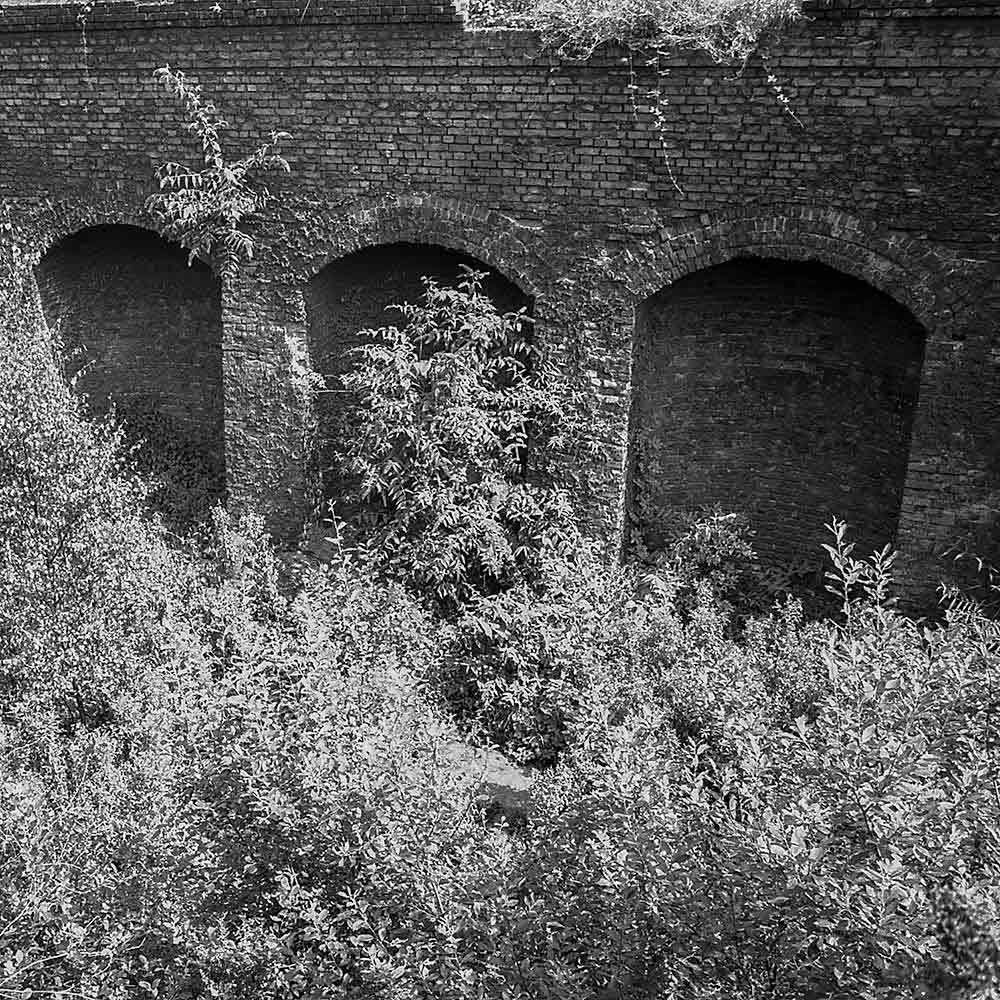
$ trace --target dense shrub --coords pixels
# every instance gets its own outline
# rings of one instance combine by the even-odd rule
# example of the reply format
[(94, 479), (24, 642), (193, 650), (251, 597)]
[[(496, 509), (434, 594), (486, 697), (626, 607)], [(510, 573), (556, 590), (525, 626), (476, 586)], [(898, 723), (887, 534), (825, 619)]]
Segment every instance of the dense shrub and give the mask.
[[(472, 601), (465, 615), (442, 624), (399, 585), (379, 583), (362, 556), (345, 552), (288, 596), (259, 518), (216, 514), (205, 546), (168, 549), (157, 524), (143, 519), (143, 491), (122, 461), (113, 428), (88, 424), (56, 376), (33, 321), (30, 298), (18, 297), (5, 308), (6, 391), (19, 405), (0, 407), (3, 715), (0, 719), (0, 996), (127, 998), (474, 1000), (889, 998), (995, 997), (1000, 963), (999, 630), (968, 601), (955, 605), (939, 628), (907, 620), (892, 609), (889, 553), (858, 561), (836, 525), (830, 582), (842, 604), (837, 620), (806, 624), (793, 601), (738, 631), (712, 583), (695, 584), (687, 607), (678, 608), (676, 588), (647, 586), (633, 570), (609, 568), (584, 550), (565, 560), (540, 555), (535, 578)], [(475, 775), (453, 766), (456, 728), (437, 706), (441, 683), (470, 688), (474, 714), (523, 759), (546, 759), (525, 825), (489, 826)]]
[(567, 436), (571, 422), (553, 390), (554, 375), (531, 345), (524, 313), (499, 314), (480, 286), (483, 275), (468, 271), (456, 288), (443, 287), (428, 279), (421, 302), (401, 305), (406, 325), (366, 332), (369, 342), (357, 350), (357, 364), (342, 380), (356, 402), (348, 415), (340, 458), (346, 471), (356, 477), (358, 513), (353, 524), (376, 567), (452, 612), (476, 594), (495, 592), (537, 575), (539, 558), (546, 552), (570, 549), (576, 537), (567, 498), (547, 477), (546, 459)]
[[(355, 988), (364, 997), (366, 945), (350, 922), (352, 899), (368, 898), (372, 864), (394, 865), (401, 873), (448, 835), (459, 836), (475, 819), (469, 778), (452, 774), (434, 754), (449, 727), (424, 704), (406, 673), (417, 652), (420, 617), (400, 596), (371, 590), (347, 570), (323, 577), (300, 599), (304, 608), (345, 602), (328, 620), (319, 612), (305, 629), (290, 609), (276, 618), (267, 578), (250, 571), (224, 580), (206, 619), (191, 610), (170, 625), (158, 658), (118, 698), (118, 723), (60, 744), (58, 759), (18, 768), (20, 743), (12, 731), (4, 743), (4, 794), (0, 956), (6, 963), (0, 984), (11, 989), (64, 990), (87, 996), (303, 997)], [(406, 647), (406, 664), (392, 654), (393, 644)]]
[(738, 603), (745, 609), (755, 603), (758, 611), (763, 600), (768, 605), (773, 596), (762, 593), (760, 566), (753, 545), (753, 532), (747, 515), (724, 511), (717, 506), (690, 510), (665, 509), (643, 510), (643, 519), (647, 525), (655, 525), (655, 529), (635, 534), (631, 541), (629, 557), (645, 569), (644, 584), (667, 592), (680, 609), (689, 610), (698, 603), (699, 595), (706, 593), (730, 609)]
[(596, 995), (708, 997), (914, 997), (988, 995), (997, 977), (1000, 756), (996, 753), (997, 631), (974, 610), (953, 613), (946, 627), (932, 632), (895, 614), (886, 602), (884, 565), (854, 562), (842, 543), (834, 547), (835, 579), (851, 593), (846, 624), (802, 625), (793, 605), (755, 625), (741, 644), (726, 638), (726, 624), (710, 604), (684, 622), (665, 608), (636, 607), (616, 624), (633, 641), (609, 657), (586, 640), (574, 664), (586, 678), (565, 702), (560, 763), (537, 787), (540, 801), (518, 882), (525, 905), (518, 916), (523, 959), (534, 971), (537, 996)]
[(7, 304), (5, 398), (18, 402), (0, 411), (3, 537), (0, 559), (4, 713), (0, 721), (0, 989), (4, 994), (133, 998), (146, 996), (295, 997), (363, 985), (362, 946), (348, 922), (348, 895), (364, 887), (372, 857), (394, 858), (376, 845), (431, 835), (426, 849), (436, 849), (435, 829), (459, 830), (476, 822), (471, 779), (451, 772), (436, 754), (450, 727), (420, 696), (409, 672), (426, 672), (435, 629), (403, 593), (373, 584), (347, 561), (314, 577), (293, 604), (282, 594), (277, 566), (258, 517), (237, 524), (218, 510), (205, 548), (182, 551), (167, 549), (159, 525), (144, 518), (144, 495), (124, 462), (113, 426), (88, 424), (57, 373), (27, 295)]

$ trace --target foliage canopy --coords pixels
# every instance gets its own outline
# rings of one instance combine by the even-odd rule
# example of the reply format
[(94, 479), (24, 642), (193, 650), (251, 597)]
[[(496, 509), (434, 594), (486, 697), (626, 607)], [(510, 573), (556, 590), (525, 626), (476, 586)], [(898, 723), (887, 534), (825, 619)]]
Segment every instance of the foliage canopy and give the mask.
[[(7, 359), (1, 375), (0, 409), (0, 997), (302, 999), (323, 996), (394, 1000), (577, 1000), (581, 998), (902, 1000), (995, 997), (1000, 967), (1000, 630), (970, 602), (956, 603), (937, 628), (903, 618), (892, 608), (889, 553), (860, 561), (836, 524), (829, 578), (842, 603), (838, 618), (808, 624), (792, 600), (736, 628), (713, 571), (727, 564), (715, 534), (698, 530), (675, 550), (711, 571), (701, 581), (671, 557), (665, 586), (581, 551), (540, 554), (534, 577), (479, 596), (447, 620), (431, 613), (357, 552), (345, 552), (289, 593), (259, 518), (216, 514), (207, 544), (177, 549), (143, 513), (142, 493), (112, 424), (90, 424), (58, 377), (29, 293), (8, 294), (0, 318)], [(445, 707), (458, 669), (477, 687), (479, 722), (523, 760), (548, 756), (533, 782), (532, 807), (520, 827), (490, 823), (478, 774), (453, 764), (458, 728)], [(493, 387), (458, 378), (466, 405), (494, 399)], [(443, 356), (438, 363), (461, 375), (464, 361)]]

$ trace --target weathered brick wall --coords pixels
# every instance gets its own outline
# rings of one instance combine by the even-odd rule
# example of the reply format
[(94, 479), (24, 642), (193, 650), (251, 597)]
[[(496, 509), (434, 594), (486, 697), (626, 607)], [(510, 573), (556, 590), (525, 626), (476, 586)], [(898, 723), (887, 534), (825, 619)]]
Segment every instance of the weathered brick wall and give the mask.
[[(155, 162), (197, 155), (150, 78), (154, 68), (168, 62), (195, 75), (234, 125), (227, 133), (234, 153), (249, 149), (272, 125), (289, 129), (292, 173), (271, 185), (282, 198), (266, 227), (266, 248), (222, 295), (227, 471), (232, 496), (276, 511), (275, 523), (291, 527), (309, 502), (307, 425), (301, 374), (309, 353), (304, 290), (327, 263), (366, 246), (394, 242), (429, 243), (471, 255), (500, 271), (534, 299), (539, 339), (583, 385), (602, 457), (586, 469), (579, 495), (592, 525), (612, 538), (623, 520), (635, 306), (686, 274), (742, 256), (821, 262), (886, 294), (908, 310), (927, 333), (897, 538), (907, 553), (913, 579), (933, 580), (935, 552), (971, 526), (988, 533), (1000, 483), (996, 443), (1000, 429), (997, 347), (996, 100), (1000, 42), (1000, 3), (874, 3), (840, 0), (821, 6), (741, 75), (689, 53), (676, 54), (662, 76), (611, 48), (580, 65), (543, 52), (531, 33), (467, 31), (449, 3), (324, 0), (256, 6), (180, 1), (166, 4), (99, 3), (88, 17), (85, 45), (73, 5), (8, 9), (0, 20), (1, 194), (9, 198), (28, 246), (39, 251), (82, 226), (111, 221), (148, 224), (141, 210)], [(656, 134), (646, 92), (656, 86), (666, 103), (663, 130)], [(776, 76), (798, 120), (782, 112), (766, 72)], [(845, 499), (848, 510), (868, 509), (864, 484), (860, 500)]]
[(68, 375), (78, 375), (77, 385), (96, 413), (104, 413), (113, 403), (131, 438), (144, 437), (158, 454), (146, 456), (158, 467), (173, 461), (188, 464), (221, 482), (224, 465), (224, 445), (220, 283), (209, 267), (198, 262), (189, 268), (186, 254), (151, 232), (128, 226), (103, 226), (86, 229), (63, 240), (44, 255), (36, 271), (44, 314), (66, 348)]
[(824, 524), (837, 515), (856, 527), (858, 543), (867, 551), (895, 540), (924, 344), (924, 332), (906, 310), (868, 285), (823, 266), (746, 258), (710, 268), (681, 279), (643, 304), (637, 335), (632, 506), (656, 545), (657, 511), (694, 509), (711, 504), (748, 513), (757, 528), (756, 546), (763, 560), (788, 565), (808, 554), (821, 563)]

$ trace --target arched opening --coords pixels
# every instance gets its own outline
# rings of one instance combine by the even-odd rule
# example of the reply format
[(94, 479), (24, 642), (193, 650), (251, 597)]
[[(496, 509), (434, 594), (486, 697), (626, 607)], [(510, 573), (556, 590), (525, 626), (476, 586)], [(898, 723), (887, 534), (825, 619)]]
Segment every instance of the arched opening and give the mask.
[(873, 287), (821, 264), (742, 258), (686, 276), (647, 299), (637, 311), (632, 410), (629, 515), (639, 534), (653, 548), (663, 542), (663, 527), (673, 512), (713, 505), (748, 513), (756, 532), (755, 545), (764, 564), (774, 567), (822, 563), (823, 524), (835, 515), (848, 522), (861, 551), (895, 541), (926, 335), (909, 311)]
[(79, 375), (78, 386), (95, 414), (105, 413), (113, 404), (131, 442), (139, 443), (137, 458), (141, 468), (158, 482), (152, 498), (169, 522), (183, 525), (199, 518), (213, 501), (223, 498), (225, 490), (221, 299), (219, 282), (208, 266), (198, 261), (189, 267), (186, 252), (149, 231), (123, 224), (88, 228), (60, 241), (41, 259), (36, 272), (45, 318), (61, 339), (70, 375)]
[(531, 299), (506, 277), (473, 257), (435, 245), (400, 242), (361, 249), (329, 264), (313, 278), (305, 292), (312, 366), (323, 377), (325, 385), (319, 396), (316, 452), (314, 459), (322, 483), (323, 501), (339, 501), (347, 485), (335, 462), (337, 438), (350, 431), (345, 422), (350, 407), (341, 380), (352, 364), (350, 352), (364, 343), (363, 331), (403, 323), (404, 317), (394, 306), (418, 301), (424, 293), (423, 277), (433, 278), (439, 285), (454, 285), (463, 277), (463, 266), (487, 274), (482, 286), (500, 313), (531, 307)]

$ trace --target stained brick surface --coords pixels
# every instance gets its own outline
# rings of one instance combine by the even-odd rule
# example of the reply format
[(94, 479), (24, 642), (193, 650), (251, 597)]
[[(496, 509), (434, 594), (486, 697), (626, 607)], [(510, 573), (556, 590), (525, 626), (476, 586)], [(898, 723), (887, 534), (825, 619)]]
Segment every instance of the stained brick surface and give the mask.
[[(600, 457), (577, 467), (581, 505), (594, 531), (614, 540), (625, 506), (635, 307), (684, 275), (743, 256), (823, 264), (869, 284), (907, 309), (927, 334), (899, 509), (897, 540), (906, 552), (912, 581), (934, 581), (937, 552), (963, 531), (990, 535), (1000, 486), (998, 376), (997, 114), (1000, 8), (997, 2), (877, 4), (848, 0), (810, 6), (808, 17), (741, 73), (681, 52), (656, 71), (609, 47), (583, 65), (544, 52), (530, 32), (470, 32), (449, 3), (319, 1), (258, 5), (180, 1), (172, 3), (97, 3), (81, 28), (78, 5), (7, 6), (0, 20), (0, 195), (9, 198), (29, 252), (40, 252), (66, 234), (103, 221), (148, 224), (141, 209), (156, 162), (197, 156), (173, 109), (155, 89), (151, 71), (167, 62), (196, 76), (233, 124), (227, 133), (233, 154), (248, 150), (273, 126), (289, 129), (292, 173), (271, 185), (282, 200), (263, 230), (265, 250), (225, 292), (222, 310), (227, 473), (234, 500), (267, 507), (276, 526), (291, 530), (308, 511), (309, 424), (299, 377), (309, 355), (304, 288), (327, 263), (365, 246), (399, 241), (441, 245), (494, 266), (534, 298), (539, 338), (582, 387)], [(865, 516), (877, 468), (858, 469), (857, 494), (845, 496), (845, 510)], [(664, 130), (657, 135), (647, 93), (657, 87), (665, 110)], [(799, 121), (782, 111), (767, 74), (775, 76)], [(874, 464), (901, 436), (866, 451)], [(760, 449), (775, 431), (766, 421), (757, 436)], [(885, 480), (898, 489), (898, 455)], [(880, 512), (870, 528), (878, 535), (888, 523)]]
[(78, 376), (77, 386), (98, 414), (113, 405), (128, 430), (148, 434), (155, 423), (175, 447), (188, 448), (199, 464), (221, 476), (224, 454), (221, 305), (219, 281), (205, 264), (187, 265), (187, 255), (149, 231), (127, 226), (102, 226), (84, 230), (60, 242), (45, 255), (36, 271), (44, 314), (66, 348), (68, 373)]

